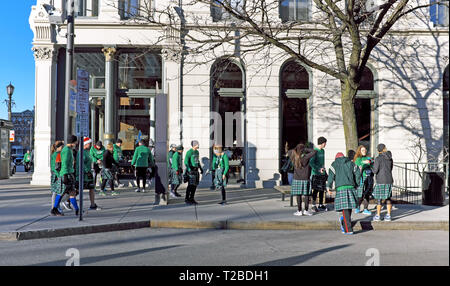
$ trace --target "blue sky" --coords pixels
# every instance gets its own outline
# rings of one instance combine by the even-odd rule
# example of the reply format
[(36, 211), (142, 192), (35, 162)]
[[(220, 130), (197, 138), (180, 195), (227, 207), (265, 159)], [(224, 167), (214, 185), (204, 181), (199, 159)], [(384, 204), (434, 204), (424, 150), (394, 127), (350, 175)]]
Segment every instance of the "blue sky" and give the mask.
[(7, 111), (7, 107), (4, 101), (7, 97), (6, 88), (10, 81), (16, 87), (13, 96), (16, 105), (12, 109), (13, 112), (19, 112), (28, 109), (32, 110), (35, 103), (34, 92), (35, 86), (34, 77), (35, 70), (33, 52), (31, 51), (33, 38), (33, 34), (30, 28), (28, 21), (32, 6), (36, 4), (36, 0), (17, 0), (13, 1), (2, 1), (3, 6), (0, 10), (0, 33), (2, 41), (0, 45), (0, 119), (7, 119), (8, 115)]

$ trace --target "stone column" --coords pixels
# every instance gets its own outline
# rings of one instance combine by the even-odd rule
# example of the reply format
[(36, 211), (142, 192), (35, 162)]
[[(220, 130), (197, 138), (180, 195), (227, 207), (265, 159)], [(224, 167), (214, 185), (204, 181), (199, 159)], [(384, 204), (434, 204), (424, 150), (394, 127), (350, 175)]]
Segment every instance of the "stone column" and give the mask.
[(55, 125), (56, 103), (56, 89), (57, 67), (57, 51), (53, 45), (49, 46), (35, 46), (31, 49), (34, 51), (35, 63), (35, 128), (35, 135), (34, 170), (31, 182), (32, 185), (50, 185), (50, 149), (55, 139)]
[(114, 72), (114, 57), (117, 50), (113, 47), (105, 47), (102, 51), (104, 52), (105, 58), (105, 86), (106, 90), (105, 103), (105, 117), (104, 144), (114, 143), (115, 133), (114, 126), (115, 114), (114, 110), (115, 102), (115, 95)]
[(95, 98), (91, 98), (90, 101), (90, 114), (91, 126), (90, 130), (91, 134), (91, 138), (95, 143), (97, 140), (97, 138), (95, 138), (96, 128), (96, 111), (97, 99)]

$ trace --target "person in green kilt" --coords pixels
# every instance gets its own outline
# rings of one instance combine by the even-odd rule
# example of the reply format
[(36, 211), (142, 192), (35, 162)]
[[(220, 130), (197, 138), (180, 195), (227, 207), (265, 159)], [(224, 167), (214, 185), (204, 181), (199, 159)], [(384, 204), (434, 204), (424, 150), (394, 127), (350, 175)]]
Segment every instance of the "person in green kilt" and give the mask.
[[(308, 210), (309, 202), (309, 198), (311, 195), (310, 176), (311, 178), (311, 167), (308, 161), (317, 154), (317, 150), (306, 148), (304, 144), (298, 144), (294, 149), (289, 151), (288, 155), (294, 167), (294, 174), (291, 186), (291, 195), (296, 196), (297, 198), (297, 204), (298, 210), (293, 214), (296, 216), (301, 216), (305, 215), (310, 216), (313, 214)], [(304, 211), (302, 211), (302, 200), (304, 197)]]
[(109, 181), (110, 190), (111, 188), (111, 195), (113, 196), (117, 196), (118, 194), (114, 189), (114, 174), (113, 167), (116, 166), (117, 168), (117, 163), (114, 159), (113, 153), (114, 151), (114, 147), (112, 143), (108, 143), (107, 146), (106, 150), (103, 155), (103, 159), (102, 163), (103, 167), (101, 172), (102, 180), (101, 189), (100, 194), (104, 196), (106, 195), (106, 185)]
[(355, 209), (355, 213), (360, 213), (360, 207), (361, 203), (364, 203), (364, 208), (363, 213), (369, 215), (372, 213), (368, 209), (369, 202), (370, 198), (373, 188), (373, 175), (372, 168), (373, 162), (372, 158), (367, 155), (367, 151), (366, 146), (360, 145), (357, 150), (353, 158), (353, 162), (360, 168), (361, 174), (361, 181), (358, 187), (357, 191), (357, 195), (358, 199), (357, 208)]
[(377, 201), (377, 212), (373, 219), (375, 221), (380, 221), (381, 217), (382, 199), (387, 205), (387, 214), (384, 218), (384, 221), (391, 221), (391, 216), (392, 204), (391, 200), (393, 179), (392, 173), (393, 165), (393, 161), (391, 152), (387, 150), (385, 144), (379, 144), (377, 148), (379, 155), (375, 160), (373, 167), (373, 171), (376, 176), (376, 184), (373, 191), (373, 196)]
[(217, 191), (221, 190), (222, 200), (219, 204), (224, 205), (226, 204), (226, 192), (225, 188), (227, 184), (228, 179), (229, 163), (229, 159), (227, 155), (223, 150), (222, 146), (215, 144), (213, 150), (215, 155), (213, 159), (212, 165), (214, 168), (214, 184)]
[(50, 162), (51, 164), (51, 184), (52, 200), (52, 204), (51, 215), (57, 216), (61, 216), (64, 214), (60, 211), (59, 206), (52, 208), (55, 204), (55, 200), (57, 195), (62, 195), (63, 191), (62, 185), (62, 181), (59, 173), (61, 169), (61, 158), (60, 153), (64, 145), (64, 141), (56, 141), (51, 148), (51, 158)]
[(329, 169), (327, 184), (328, 192), (331, 194), (333, 184), (334, 182), (336, 190), (335, 203), (335, 210), (342, 213), (339, 219), (339, 224), (340, 224), (342, 233), (347, 234), (353, 234), (353, 231), (351, 221), (351, 217), (352, 209), (356, 208), (358, 200), (356, 190), (361, 179), (361, 175), (359, 167), (355, 164), (347, 157), (345, 157), (343, 153), (339, 152), (336, 156), (334, 161)]
[(172, 160), (173, 156), (177, 151), (177, 145), (175, 144), (171, 144), (167, 153), (167, 165), (168, 183), (168, 188), (170, 189), (170, 193), (172, 197), (172, 183), (171, 185), (172, 177)]
[(181, 196), (177, 191), (182, 182), (183, 167), (182, 166), (182, 153), (184, 149), (182, 145), (180, 145), (175, 148), (176, 152), (174, 152), (170, 161), (171, 165), (170, 166), (170, 170), (169, 183), (171, 187), (170, 194), (171, 197), (181, 197)]

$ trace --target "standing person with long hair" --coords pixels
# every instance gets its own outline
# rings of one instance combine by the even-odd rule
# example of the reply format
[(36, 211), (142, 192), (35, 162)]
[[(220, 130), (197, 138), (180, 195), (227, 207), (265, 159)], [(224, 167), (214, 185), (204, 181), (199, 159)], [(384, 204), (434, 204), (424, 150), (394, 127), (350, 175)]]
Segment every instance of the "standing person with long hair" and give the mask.
[[(145, 141), (140, 139), (139, 144), (136, 148), (132, 160), (131, 165), (135, 167), (136, 171), (136, 176), (137, 188), (134, 192), (145, 192), (146, 183), (147, 177), (147, 169), (153, 162), (153, 158), (152, 154), (147, 146), (145, 146)], [(140, 188), (140, 182), (142, 178), (143, 184), (143, 189)]]
[(51, 184), (52, 200), (52, 204), (51, 215), (57, 216), (61, 216), (64, 214), (59, 210), (59, 206), (54, 207), (57, 194), (58, 195), (62, 195), (63, 192), (61, 176), (60, 177), (61, 163), (61, 157), (60, 153), (64, 145), (64, 141), (57, 141), (52, 145), (51, 150)]
[(290, 160), (288, 147), (288, 143), (286, 141), (285, 149), (287, 149), (286, 152), (284, 160), (284, 163), (281, 169), (281, 170), (287, 177), (287, 179), (288, 185), (292, 185), (292, 181), (294, 176), (294, 167), (291, 160)]
[(360, 145), (357, 150), (355, 155), (352, 161), (360, 168), (361, 174), (361, 180), (358, 187), (357, 192), (358, 201), (357, 206), (354, 213), (360, 213), (360, 207), (361, 203), (364, 203), (364, 208), (363, 213), (369, 215), (372, 213), (368, 209), (370, 197), (373, 187), (373, 174), (371, 166), (372, 166), (372, 158), (367, 155), (367, 151), (366, 146)]
[[(310, 149), (306, 149), (304, 144), (298, 144), (294, 149), (289, 151), (289, 157), (294, 167), (294, 176), (292, 181), (291, 190), (291, 195), (296, 196), (297, 198), (297, 204), (298, 210), (293, 215), (298, 216), (307, 215), (311, 217), (312, 213), (308, 211), (309, 199), (311, 192), (310, 184), (311, 168), (309, 164), (309, 160), (317, 154), (317, 150)], [(302, 211), (302, 200), (304, 196), (304, 207), (304, 211)]]
[(114, 179), (117, 183), (117, 187), (124, 187), (124, 184), (121, 184), (119, 178), (120, 172), (119, 163), (123, 162), (124, 159), (123, 154), (122, 148), (121, 148), (123, 141), (119, 138), (114, 145), (114, 149), (113, 156), (117, 164), (117, 167), (113, 169), (114, 173)]
[(373, 192), (373, 196), (377, 201), (377, 211), (376, 216), (372, 219), (375, 221), (380, 221), (382, 217), (380, 217), (382, 205), (382, 200), (384, 200), (387, 205), (387, 214), (384, 218), (384, 221), (391, 221), (391, 216), (392, 204), (391, 200), (393, 179), (392, 173), (393, 165), (393, 161), (391, 152), (387, 150), (385, 144), (379, 144), (377, 148), (379, 155), (375, 160), (373, 167), (373, 171), (376, 176), (376, 184)]
[[(328, 178), (325, 167), (325, 153), (324, 149), (327, 143), (327, 139), (324, 137), (319, 137), (317, 142), (318, 144), (315, 149), (317, 152), (314, 157), (310, 161), (310, 165), (312, 169), (311, 183), (312, 193), (312, 209), (314, 212), (321, 211), (327, 211), (327, 208), (324, 204), (324, 194), (326, 190), (326, 183)], [(316, 204), (317, 194), (319, 197), (319, 206), (317, 209)]]
[(339, 219), (339, 224), (340, 224), (342, 233), (351, 235), (353, 232), (351, 221), (351, 217), (352, 209), (356, 208), (358, 199), (356, 195), (356, 189), (360, 181), (361, 177), (360, 169), (347, 157), (345, 157), (343, 153), (340, 152), (335, 155), (335, 160), (329, 169), (328, 181), (327, 186), (329, 194), (335, 181), (336, 194), (335, 201), (335, 210), (342, 213)]
[(106, 150), (103, 154), (103, 159), (102, 164), (103, 166), (101, 174), (102, 178), (102, 181), (100, 194), (104, 196), (105, 194), (107, 181), (109, 183), (111, 191), (111, 196), (115, 196), (119, 194), (114, 190), (114, 177), (113, 166), (117, 166), (117, 162), (114, 159), (113, 153), (114, 151), (114, 147), (112, 143), (108, 143), (107, 146)]
[(213, 150), (215, 155), (214, 160), (212, 164), (215, 167), (214, 172), (215, 176), (214, 180), (215, 188), (218, 192), (220, 189), (222, 196), (222, 201), (218, 204), (225, 205), (226, 203), (226, 193), (225, 189), (228, 179), (229, 164), (229, 160), (227, 154), (223, 150), (222, 145), (215, 145)]

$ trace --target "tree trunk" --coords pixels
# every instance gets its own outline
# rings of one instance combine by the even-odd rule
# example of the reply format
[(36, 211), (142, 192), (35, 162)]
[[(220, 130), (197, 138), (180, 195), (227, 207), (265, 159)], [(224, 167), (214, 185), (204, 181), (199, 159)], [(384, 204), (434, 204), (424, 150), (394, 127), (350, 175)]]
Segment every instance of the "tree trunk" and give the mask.
[(346, 147), (346, 151), (352, 150), (356, 151), (358, 146), (358, 140), (357, 131), (355, 110), (353, 100), (358, 90), (350, 85), (348, 81), (341, 83), (341, 93), (342, 91), (341, 97), (342, 115)]

